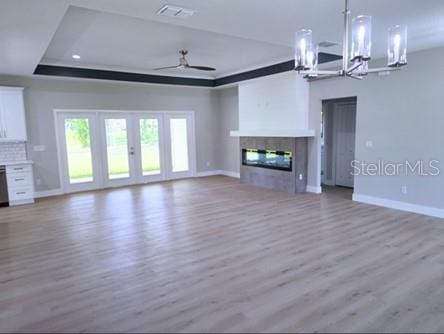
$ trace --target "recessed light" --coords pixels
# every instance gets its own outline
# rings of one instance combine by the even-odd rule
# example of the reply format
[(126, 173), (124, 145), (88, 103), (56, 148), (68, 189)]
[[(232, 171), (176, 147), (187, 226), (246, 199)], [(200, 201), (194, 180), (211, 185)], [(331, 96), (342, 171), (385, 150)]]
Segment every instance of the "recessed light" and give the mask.
[(79, 60), (81, 58), (80, 55), (75, 54), (71, 56), (73, 57), (72, 58), (76, 60)]

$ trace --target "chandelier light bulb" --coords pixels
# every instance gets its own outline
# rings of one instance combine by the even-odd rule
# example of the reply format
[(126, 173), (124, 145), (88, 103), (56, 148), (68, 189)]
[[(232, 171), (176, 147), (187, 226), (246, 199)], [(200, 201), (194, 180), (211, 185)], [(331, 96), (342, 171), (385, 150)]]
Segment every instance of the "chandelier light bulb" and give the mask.
[(313, 68), (313, 60), (314, 58), (313, 53), (312, 34), (312, 30), (304, 29), (297, 32), (295, 36), (295, 68), (298, 70), (309, 70)]
[(388, 33), (388, 46), (387, 50), (388, 60), (388, 67), (397, 67), (402, 66), (407, 64), (407, 30), (406, 26), (398, 25), (389, 28)]
[(371, 57), (371, 30), (372, 26), (371, 21), (371, 16), (362, 15), (358, 16), (352, 20), (352, 41), (351, 58), (350, 56), (351, 61), (358, 59), (365, 60), (369, 60)]

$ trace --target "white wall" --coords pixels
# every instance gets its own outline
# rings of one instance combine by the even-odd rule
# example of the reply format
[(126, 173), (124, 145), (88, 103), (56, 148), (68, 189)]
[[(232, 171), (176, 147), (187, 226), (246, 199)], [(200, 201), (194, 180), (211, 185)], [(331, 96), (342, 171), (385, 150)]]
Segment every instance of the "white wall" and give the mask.
[[(289, 104), (276, 108), (279, 104), (278, 96), (282, 94), (297, 96), (298, 92), (294, 87), (291, 78), (297, 73), (289, 72), (239, 84), (239, 128), (249, 127), (257, 130), (268, 125), (288, 127), (287, 123), (294, 124), (304, 124), (304, 118), (308, 123), (307, 128), (316, 130), (316, 138), (308, 138), (309, 146), (308, 185), (313, 190), (320, 188), (320, 132), (322, 100), (357, 96), (356, 159), (368, 162), (383, 160), (393, 162), (438, 159), (441, 163), (441, 176), (427, 177), (414, 175), (406, 176), (356, 176), (355, 181), (355, 194), (381, 200), (377, 204), (391, 203), (394, 207), (432, 214), (442, 215), (444, 206), (444, 132), (442, 128), (444, 123), (444, 67), (441, 61), (444, 57), (444, 47), (409, 54), (409, 65), (402, 70), (387, 76), (370, 75), (361, 81), (341, 78), (309, 83), (309, 112), (305, 114), (297, 110), (285, 107)], [(266, 113), (263, 104), (269, 96), (276, 97), (271, 108)], [(238, 158), (238, 147), (234, 145), (230, 148), (232, 156)], [(373, 141), (373, 148), (369, 148), (365, 145), (368, 140)], [(376, 61), (372, 66), (384, 66), (384, 62)], [(407, 194), (401, 193), (401, 186), (407, 186)], [(236, 108), (230, 107), (232, 113)]]
[[(219, 132), (218, 123), (218, 101), (216, 91), (204, 88), (164, 86), (105, 81), (50, 78), (5, 77), (0, 77), (0, 85), (25, 86), (24, 94), (29, 142), (28, 146), (29, 158), (34, 161), (34, 172), (35, 178), (40, 180), (41, 184), (36, 184), (36, 191), (48, 191), (60, 188), (53, 111), (55, 109), (93, 109), (126, 110), (154, 110), (158, 111), (181, 110), (188, 110), (195, 111), (197, 166), (197, 172), (219, 170), (217, 146), (220, 141), (218, 137)], [(44, 145), (47, 149), (43, 152), (33, 152), (34, 145)]]
[[(370, 75), (361, 81), (342, 78), (314, 82), (310, 84), (310, 111), (309, 120), (310, 128), (316, 129), (316, 138), (309, 140), (309, 168), (308, 180), (309, 186), (316, 187), (320, 184), (320, 132), (322, 100), (334, 98), (357, 96), (356, 159), (369, 162), (374, 162), (380, 159), (393, 162), (421, 159), (425, 160), (436, 159), (441, 161), (441, 168), (444, 169), (444, 133), (443, 129), (444, 119), (444, 67), (442, 63), (444, 56), (444, 47), (410, 54), (408, 66), (401, 71), (387, 76)], [(444, 173), (437, 177), (411, 176), (355, 176), (355, 194), (435, 208), (444, 208)], [(404, 185), (408, 187), (408, 194), (402, 194), (400, 188)], [(373, 148), (369, 148), (365, 145), (368, 140), (373, 141)]]
[(291, 71), (256, 79), (245, 82), (239, 84), (239, 130), (289, 130), (308, 129), (309, 88), (309, 84), (299, 75), (295, 71)]
[[(357, 118), (356, 159), (371, 162), (380, 159), (395, 161), (423, 159), (437, 159), (444, 163), (444, 132), (442, 128), (444, 121), (444, 67), (439, 59), (444, 59), (444, 47), (410, 54), (408, 66), (401, 71), (387, 76), (369, 76), (361, 81), (340, 78), (310, 83), (309, 102), (309, 113), (299, 112), (304, 109), (285, 108), (293, 102), (282, 105), (277, 97), (282, 92), (300, 94), (294, 88), (294, 71), (269, 77), (264, 86), (258, 80), (242, 83), (239, 88), (239, 101), (245, 88), (257, 97), (248, 98), (246, 104), (238, 103), (237, 88), (214, 90), (195, 88), (159, 86), (79, 80), (5, 77), (0, 77), (0, 84), (26, 86), (25, 98), (30, 146), (45, 145), (47, 152), (30, 152), (30, 158), (36, 162), (36, 176), (42, 180), (42, 185), (36, 187), (38, 191), (55, 189), (59, 187), (53, 118), (52, 109), (57, 108), (71, 108), (175, 110), (196, 110), (197, 163), (198, 171), (224, 170), (238, 172), (239, 164), (238, 138), (230, 138), (229, 131), (237, 128), (237, 117), (244, 119), (237, 111), (241, 104), (258, 126), (264, 126), (271, 123), (275, 126), (285, 126), (297, 124), (298, 128), (307, 122), (309, 128), (316, 129), (316, 138), (309, 138), (309, 154), (308, 185), (314, 188), (320, 186), (320, 144), (319, 137), (322, 100), (343, 97), (357, 96)], [(415, 205), (444, 209), (444, 173), (437, 177), (406, 176), (392, 177), (355, 177), (355, 190), (357, 194)], [(267, 112), (254, 106), (254, 102), (261, 99), (261, 89), (266, 96), (266, 86), (272, 91), (273, 102)], [(408, 194), (402, 194), (400, 190), (403, 185), (408, 186)], [(364, 143), (368, 140), (373, 141), (373, 148), (367, 148)]]
[(218, 116), (219, 140), (217, 145), (218, 159), (218, 165), (221, 170), (237, 174), (240, 173), (240, 150), (239, 137), (230, 137), (230, 131), (238, 128), (238, 117), (239, 113), (238, 106), (238, 87), (233, 87), (231, 88), (217, 90), (218, 102)]

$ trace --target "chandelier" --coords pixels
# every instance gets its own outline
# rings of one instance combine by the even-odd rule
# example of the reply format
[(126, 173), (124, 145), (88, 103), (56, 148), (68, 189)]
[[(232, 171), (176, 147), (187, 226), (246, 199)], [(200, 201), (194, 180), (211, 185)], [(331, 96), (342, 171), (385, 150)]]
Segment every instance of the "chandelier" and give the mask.
[(344, 21), (343, 47), (342, 56), (342, 68), (339, 70), (318, 70), (318, 45), (314, 44), (312, 40), (312, 31), (308, 29), (304, 29), (296, 32), (295, 41), (295, 69), (306, 78), (310, 80), (316, 80), (333, 77), (350, 77), (356, 79), (361, 79), (369, 73), (377, 73), (398, 70), (403, 66), (407, 64), (407, 27), (403, 25), (396, 25), (388, 29), (387, 62), (387, 67), (377, 68), (369, 68), (368, 63), (371, 58), (371, 30), (372, 26), (371, 21), (371, 16), (361, 15), (352, 19), (351, 49), (349, 54), (349, 39), (350, 33), (349, 18), (350, 14), (349, 5), (349, 0), (345, 0)]

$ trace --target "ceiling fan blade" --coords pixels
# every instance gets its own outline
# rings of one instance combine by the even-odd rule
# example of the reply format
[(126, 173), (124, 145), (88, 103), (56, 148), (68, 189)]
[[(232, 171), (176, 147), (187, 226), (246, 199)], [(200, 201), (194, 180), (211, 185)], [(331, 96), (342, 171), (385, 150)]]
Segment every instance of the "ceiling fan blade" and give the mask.
[(175, 66), (171, 66), (156, 68), (153, 70), (158, 70), (171, 69), (175, 69), (180, 68), (183, 66), (181, 65), (177, 65)]
[(186, 67), (188, 68), (195, 69), (205, 71), (215, 71), (216, 69), (212, 67), (200, 66), (193, 66), (190, 65)]

